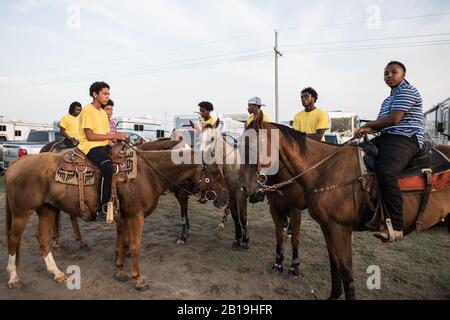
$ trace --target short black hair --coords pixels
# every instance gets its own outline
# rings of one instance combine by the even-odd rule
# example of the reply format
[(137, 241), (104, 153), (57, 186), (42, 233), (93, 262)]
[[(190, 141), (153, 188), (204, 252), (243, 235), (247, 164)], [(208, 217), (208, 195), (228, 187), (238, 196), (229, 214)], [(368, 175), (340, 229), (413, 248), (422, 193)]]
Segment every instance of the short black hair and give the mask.
[(396, 65), (400, 67), (402, 70), (403, 68), (403, 70), (406, 75), (406, 68), (404, 64), (398, 61), (393, 60), (395, 61), (391, 61), (387, 64), (386, 68), (392, 65)]
[(103, 106), (103, 108), (107, 106), (109, 106), (114, 107), (114, 103), (113, 100), (110, 99), (106, 104), (106, 105)]
[(306, 87), (308, 88), (304, 88), (301, 92), (301, 94), (305, 93), (309, 93), (314, 99), (315, 97), (315, 103), (318, 99), (318, 94), (315, 89), (314, 89), (311, 87)]
[(69, 114), (73, 115), (74, 112), (77, 107), (81, 107), (80, 108), (82, 107), (81, 103), (80, 103), (76, 101), (74, 102), (72, 102), (69, 107)]
[(110, 89), (110, 87), (107, 83), (103, 82), (94, 82), (90, 87), (90, 88), (89, 92), (91, 97), (93, 97), (93, 94), (94, 92), (98, 94), (103, 88), (107, 88)]
[(209, 111), (213, 111), (214, 109), (214, 107), (212, 103), (208, 101), (204, 101), (202, 102), (201, 102), (197, 105), (201, 108), (203, 108)]

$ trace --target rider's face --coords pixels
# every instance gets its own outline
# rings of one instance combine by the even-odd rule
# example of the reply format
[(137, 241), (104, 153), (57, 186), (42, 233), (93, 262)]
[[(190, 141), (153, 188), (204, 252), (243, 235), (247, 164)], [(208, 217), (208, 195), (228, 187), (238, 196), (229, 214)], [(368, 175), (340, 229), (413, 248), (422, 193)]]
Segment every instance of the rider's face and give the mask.
[(110, 89), (106, 88), (102, 88), (99, 92), (98, 95), (95, 91), (93, 94), (94, 98), (95, 99), (102, 105), (106, 105), (110, 99), (109, 100), (110, 94)]
[(405, 75), (405, 73), (401, 67), (397, 65), (393, 64), (395, 65), (390, 65), (386, 67), (384, 74), (384, 79), (386, 83), (389, 87), (394, 88), (398, 86), (404, 79)]
[(108, 119), (111, 119), (112, 117), (113, 111), (113, 107), (109, 105), (108, 105), (104, 107), (104, 111), (107, 113), (108, 117)]
[(202, 118), (205, 119), (209, 118), (210, 114), (210, 110), (209, 112), (207, 109), (200, 107), (199, 112)]
[(82, 109), (81, 107), (75, 107), (75, 110), (73, 112), (73, 116), (77, 117), (77, 116), (81, 113)]
[(306, 107), (313, 105), (315, 103), (314, 98), (310, 93), (306, 92), (301, 94), (301, 101), (303, 106)]

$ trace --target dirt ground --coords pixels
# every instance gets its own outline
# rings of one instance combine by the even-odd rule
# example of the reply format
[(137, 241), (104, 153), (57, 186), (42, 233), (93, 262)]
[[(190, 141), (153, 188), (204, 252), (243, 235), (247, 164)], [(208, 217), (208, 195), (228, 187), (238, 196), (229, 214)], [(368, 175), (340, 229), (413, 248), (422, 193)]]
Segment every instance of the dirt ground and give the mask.
[[(20, 276), (24, 285), (22, 289), (12, 290), (7, 287), (7, 255), (4, 226), (0, 228), (0, 299), (232, 299), (323, 299), (328, 296), (330, 288), (329, 263), (324, 240), (318, 225), (307, 214), (303, 215), (300, 244), (301, 276), (297, 279), (290, 279), (286, 273), (280, 275), (272, 273), (271, 267), (274, 262), (275, 248), (274, 228), (266, 202), (249, 206), (250, 251), (244, 252), (231, 250), (235, 230), (230, 216), (224, 232), (218, 232), (216, 228), (221, 219), (222, 213), (210, 205), (201, 205), (191, 199), (190, 205), (191, 233), (187, 243), (181, 246), (176, 244), (180, 221), (178, 205), (171, 193), (161, 197), (157, 210), (146, 219), (140, 258), (140, 271), (149, 281), (149, 289), (144, 292), (135, 291), (132, 281), (121, 283), (114, 279), (113, 253), (115, 236), (115, 228), (103, 229), (96, 224), (88, 224), (80, 221), (81, 231), (90, 248), (81, 250), (74, 239), (68, 215), (62, 215), (62, 252), (54, 252), (55, 260), (62, 271), (73, 265), (79, 266), (81, 271), (81, 290), (69, 290), (65, 284), (57, 284), (47, 272), (36, 238), (37, 215), (30, 219), (22, 240)], [(353, 262), (357, 299), (450, 299), (450, 235), (445, 227), (438, 226), (422, 234), (413, 234), (399, 244), (383, 245), (369, 233), (354, 233)], [(381, 267), (381, 290), (369, 290), (366, 283), (369, 276), (367, 269), (371, 264)], [(0, 225), (4, 225), (4, 198), (3, 180), (0, 176)], [(289, 242), (285, 247), (285, 270), (289, 268), (291, 252)], [(125, 267), (129, 273), (129, 262)]]

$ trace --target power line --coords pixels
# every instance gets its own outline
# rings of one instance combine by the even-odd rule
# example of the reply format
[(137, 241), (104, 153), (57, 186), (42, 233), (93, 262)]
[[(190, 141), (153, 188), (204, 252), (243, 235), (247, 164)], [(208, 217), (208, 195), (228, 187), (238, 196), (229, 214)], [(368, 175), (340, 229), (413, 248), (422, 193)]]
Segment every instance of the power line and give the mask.
[[(77, 69), (83, 67), (121, 61), (126, 61), (144, 56), (146, 55), (130, 55), (132, 56), (119, 57), (112, 59), (105, 60), (105, 59), (95, 62), (90, 62), (80, 65), (73, 65), (50, 68), (46, 68), (45, 70), (38, 70), (34, 72), (23, 72), (14, 74), (14, 76), (22, 76), (38, 74), (42, 73), (44, 71), (65, 71), (73, 69)], [(171, 49), (158, 51), (151, 54), (160, 54), (173, 52), (210, 45), (217, 43), (226, 42), (232, 40), (247, 38), (265, 34), (272, 33), (273, 29), (269, 30), (230, 37), (205, 42)], [(278, 30), (283, 31), (295, 30), (311, 28), (344, 26), (347, 25), (364, 24), (368, 21), (366, 20), (359, 21), (352, 21), (341, 23), (315, 25), (278, 28)], [(389, 21), (406, 20), (450, 15), (449, 11), (444, 13), (438, 13), (423, 15), (410, 16), (396, 17), (381, 19), (381, 21)], [(146, 56), (146, 58), (150, 58), (150, 56)], [(4, 74), (4, 77), (9, 76)]]
[(334, 44), (345, 43), (368, 42), (379, 41), (392, 40), (409, 39), (413, 38), (432, 37), (449, 36), (450, 34), (450, 33), (437, 33), (433, 34), (411, 35), (391, 37), (378, 38), (374, 38), (354, 40), (343, 40), (339, 41), (321, 42), (313, 42), (307, 43), (291, 44), (283, 45), (282, 47), (284, 48), (304, 46), (312, 46), (319, 45)]
[[(367, 23), (367, 18), (366, 20), (354, 21), (352, 21), (341, 23), (324, 24), (318, 25), (303, 26), (297, 27), (299, 26), (291, 27), (279, 28), (280, 31), (285, 31), (305, 29), (313, 28), (330, 27), (344, 26), (348, 25), (365, 24)], [(412, 16), (396, 17), (390, 18), (380, 19), (381, 22), (386, 21), (390, 21), (409, 20), (414, 19), (434, 17), (450, 15), (450, 12), (446, 12), (444, 13), (439, 13), (423, 15)]]
[(326, 53), (330, 52), (353, 51), (367, 50), (386, 49), (400, 48), (415, 47), (430, 47), (435, 46), (450, 45), (450, 39), (446, 40), (441, 40), (422, 42), (401, 43), (397, 44), (382, 44), (370, 45), (356, 46), (340, 47), (318, 48), (307, 49), (285, 50), (285, 51), (293, 53)]
[[(143, 66), (116, 70), (102, 73), (98, 72), (94, 74), (87, 74), (59, 77), (55, 77), (44, 79), (35, 79), (27, 80), (16, 83), (9, 83), (6, 81), (0, 83), (0, 87), (23, 86), (37, 85), (57, 83), (61, 81), (75, 81), (88, 80), (95, 76), (96, 78), (111, 75), (123, 77), (128, 77), (142, 75), (148, 75), (165, 72), (197, 68), (226, 63), (233, 63), (263, 58), (270, 56), (269, 50), (264, 52), (267, 49), (272, 49), (271, 47), (248, 50), (244, 50), (216, 55), (169, 62), (157, 65)], [(409, 42), (393, 43), (366, 44), (359, 46), (342, 46), (301, 49), (287, 49), (288, 52), (299, 53), (322, 53), (346, 51), (372, 50), (410, 47), (426, 47), (442, 45), (448, 45), (450, 39), (441, 39), (439, 40), (433, 40)], [(441, 33), (439, 34), (431, 34), (412, 36), (402, 36), (386, 38), (338, 41), (334, 42), (313, 43), (310, 45), (318, 45), (359, 42), (376, 41), (425, 37), (450, 35), (447, 33)], [(302, 46), (309, 45), (305, 43), (298, 46)], [(245, 55), (241, 54), (248, 53)]]

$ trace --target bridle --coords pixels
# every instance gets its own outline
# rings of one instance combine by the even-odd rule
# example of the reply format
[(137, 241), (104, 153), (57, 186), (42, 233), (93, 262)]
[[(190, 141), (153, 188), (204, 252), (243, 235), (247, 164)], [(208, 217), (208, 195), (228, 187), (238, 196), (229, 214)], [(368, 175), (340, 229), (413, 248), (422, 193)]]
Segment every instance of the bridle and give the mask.
[(173, 186), (185, 192), (189, 195), (196, 197), (198, 197), (198, 201), (201, 202), (215, 201), (217, 198), (217, 194), (211, 186), (211, 178), (207, 176), (207, 171), (208, 165), (203, 161), (202, 165), (201, 178), (196, 182), (200, 184), (204, 184), (209, 187), (203, 194), (199, 195), (193, 193), (171, 179), (165, 175), (159, 170), (149, 161), (142, 155), (142, 151), (137, 149), (127, 140), (123, 142), (129, 147), (136, 152), (136, 154), (142, 158), (146, 164), (150, 166), (154, 171)]

